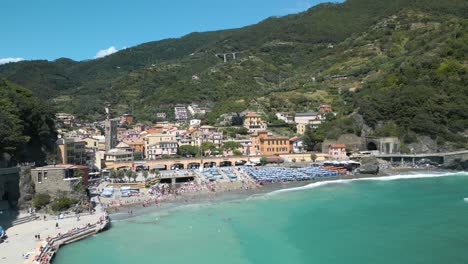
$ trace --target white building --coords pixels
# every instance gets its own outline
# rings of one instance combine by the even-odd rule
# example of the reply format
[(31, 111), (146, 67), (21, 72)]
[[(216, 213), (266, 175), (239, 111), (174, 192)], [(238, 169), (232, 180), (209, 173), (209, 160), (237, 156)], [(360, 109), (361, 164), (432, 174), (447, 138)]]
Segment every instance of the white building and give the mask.
[(112, 149), (106, 153), (106, 161), (120, 162), (123, 161), (132, 161), (133, 159), (133, 153), (131, 152), (119, 149)]
[(159, 142), (153, 145), (149, 145), (147, 150), (148, 156), (146, 157), (150, 160), (154, 160), (158, 158), (160, 158), (164, 155), (172, 156), (177, 154), (178, 146), (178, 145), (177, 141), (169, 141), (167, 142)]
[(304, 134), (306, 127), (310, 127), (315, 128), (319, 126), (322, 122), (322, 117), (320, 114), (313, 112), (308, 112), (306, 113), (297, 113), (294, 120), (297, 125), (296, 124), (298, 134)]
[(190, 122), (190, 126), (193, 127), (199, 127), (201, 123), (201, 120), (199, 119), (191, 119)]
[(284, 121), (286, 123), (290, 124), (294, 123), (294, 117), (293, 115), (286, 112), (280, 112), (275, 114), (279, 121), (280, 120)]
[(181, 105), (177, 105), (174, 109), (175, 117), (176, 120), (187, 120), (188, 116), (187, 110), (185, 106)]

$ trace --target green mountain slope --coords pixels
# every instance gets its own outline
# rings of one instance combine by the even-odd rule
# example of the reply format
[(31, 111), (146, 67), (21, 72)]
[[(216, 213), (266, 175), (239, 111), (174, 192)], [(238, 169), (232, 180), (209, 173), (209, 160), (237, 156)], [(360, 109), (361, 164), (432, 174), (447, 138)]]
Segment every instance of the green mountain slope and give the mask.
[(42, 103), (32, 95), (30, 91), (12, 83), (4, 79), (0, 78), (0, 151), (1, 157), (0, 162), (4, 158), (3, 154), (6, 153), (10, 155), (13, 160), (22, 162), (33, 161), (42, 164), (45, 162), (47, 153), (52, 151), (57, 135), (55, 131), (54, 116), (51, 110), (46, 104)]
[[(375, 133), (409, 135), (416, 133), (439, 134), (450, 140), (457, 140), (456, 134), (468, 128), (463, 104), (466, 100), (466, 22), (468, 11), (468, 2), (463, 0), (440, 1), (430, 0), (349, 0), (342, 4), (322, 4), (299, 14), (267, 19), (255, 25), (237, 29), (190, 34), (181, 38), (152, 42), (126, 49), (101, 59), (79, 62), (63, 59), (52, 62), (42, 61), (28, 61), (0, 66), (0, 75), (25, 86), (44, 99), (51, 99), (60, 110), (74, 113), (81, 117), (95, 118), (101, 114), (104, 102), (110, 103), (114, 112), (133, 112), (139, 119), (153, 120), (156, 112), (170, 109), (174, 104), (196, 102), (214, 106), (211, 122), (219, 114), (241, 107), (263, 110), (268, 113), (276, 111), (304, 111), (316, 107), (319, 102), (331, 102), (339, 112), (339, 120), (352, 113), (361, 115)], [(410, 114), (401, 112), (403, 99), (425, 93), (429, 94), (412, 102)], [(238, 51), (237, 59), (224, 63), (215, 53)], [(335, 135), (354, 128), (338, 126), (340, 131), (328, 130)], [(440, 124), (440, 129), (429, 128), (427, 124)], [(424, 99), (437, 100), (431, 103), (421, 104)], [(342, 78), (331, 78), (335, 75), (346, 75)], [(430, 64), (426, 63), (423, 58), (431, 58)], [(434, 104), (445, 110), (433, 109)], [(426, 120), (414, 124), (413, 120)]]

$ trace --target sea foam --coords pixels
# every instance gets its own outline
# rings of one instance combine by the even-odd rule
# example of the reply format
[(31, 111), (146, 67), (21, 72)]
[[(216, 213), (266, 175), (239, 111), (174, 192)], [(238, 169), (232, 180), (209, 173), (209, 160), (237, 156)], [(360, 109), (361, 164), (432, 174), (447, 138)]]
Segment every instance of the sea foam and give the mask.
[[(376, 177), (360, 178), (350, 179), (334, 180), (317, 182), (309, 184), (304, 186), (278, 190), (276, 190), (266, 194), (267, 195), (273, 195), (281, 193), (311, 189), (327, 185), (334, 184), (338, 184), (349, 183), (355, 181), (386, 181), (406, 179), (431, 178), (437, 177), (458, 176), (468, 176), (468, 172), (460, 171), (462, 172), (458, 172), (436, 173), (438, 172), (430, 173), (419, 173), (398, 175), (382, 176)], [(464, 201), (468, 201), (466, 197)]]

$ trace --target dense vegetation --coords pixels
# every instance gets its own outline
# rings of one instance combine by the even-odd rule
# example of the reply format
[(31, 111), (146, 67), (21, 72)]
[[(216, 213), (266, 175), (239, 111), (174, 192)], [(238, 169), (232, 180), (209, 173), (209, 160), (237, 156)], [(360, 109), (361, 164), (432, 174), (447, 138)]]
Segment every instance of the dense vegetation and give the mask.
[(53, 120), (54, 116), (52, 111), (47, 104), (44, 104), (34, 97), (30, 91), (3, 79), (0, 78), (0, 153), (8, 153), (14, 160), (23, 162), (30, 161), (41, 163), (46, 162), (46, 154), (52, 151), (54, 143), (57, 137)]
[[(154, 121), (156, 112), (167, 111), (171, 116), (173, 104), (194, 102), (213, 106), (213, 111), (207, 118), (213, 124), (219, 115), (228, 112), (239, 113), (246, 109), (262, 111), (271, 122), (275, 122), (273, 113), (277, 111), (312, 111), (321, 103), (331, 103), (339, 115), (314, 133), (314, 140), (337, 137), (343, 133), (362, 134), (363, 124), (355, 121), (361, 117), (373, 134), (398, 136), (409, 142), (414, 141), (415, 134), (425, 134), (442, 141), (464, 142), (462, 134), (468, 129), (467, 106), (468, 99), (466, 63), (468, 2), (463, 0), (440, 1), (432, 0), (349, 0), (342, 4), (322, 4), (300, 14), (271, 18), (254, 25), (238, 29), (189, 34), (185, 37), (148, 43), (127, 49), (101, 59), (79, 62), (63, 59), (52, 62), (44, 61), (22, 62), (0, 66), (0, 75), (25, 86), (44, 99), (53, 97), (51, 101), (58, 109), (76, 114), (80, 117), (94, 119), (102, 114), (104, 101), (110, 103), (114, 113), (132, 112), (138, 119)], [(224, 63), (215, 53), (240, 51), (236, 59)], [(277, 129), (280, 133), (283, 128), (279, 124)]]

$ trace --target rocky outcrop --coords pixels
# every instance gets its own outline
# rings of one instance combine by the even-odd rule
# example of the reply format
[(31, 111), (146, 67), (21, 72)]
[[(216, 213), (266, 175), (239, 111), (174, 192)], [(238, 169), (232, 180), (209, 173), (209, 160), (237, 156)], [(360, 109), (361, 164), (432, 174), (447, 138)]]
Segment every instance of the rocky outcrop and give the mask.
[(18, 207), (21, 209), (25, 209), (31, 207), (32, 203), (32, 199), (35, 193), (34, 186), (34, 184), (31, 177), (31, 167), (27, 166), (29, 167), (21, 167), (21, 169), (19, 173), (19, 183), (20, 197), (18, 201)]
[(458, 160), (454, 160), (448, 164), (443, 166), (443, 168), (448, 169), (456, 170), (460, 171), (464, 170), (468, 170), (468, 160), (466, 160), (456, 159)]
[(367, 158), (362, 158), (361, 163), (361, 165), (359, 169), (359, 173), (366, 174), (378, 174), (379, 172), (379, 170), (380, 164), (378, 159), (374, 157), (365, 157)]
[(419, 135), (418, 137), (417, 135), (417, 142), (415, 143), (407, 144), (408, 149), (412, 153), (431, 153), (446, 152), (450, 152), (460, 150), (460, 146), (459, 145), (458, 147), (456, 143), (447, 142), (440, 144), (435, 140), (427, 136), (423, 136)]

